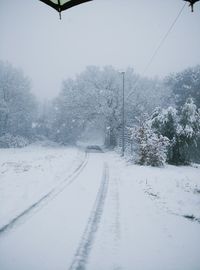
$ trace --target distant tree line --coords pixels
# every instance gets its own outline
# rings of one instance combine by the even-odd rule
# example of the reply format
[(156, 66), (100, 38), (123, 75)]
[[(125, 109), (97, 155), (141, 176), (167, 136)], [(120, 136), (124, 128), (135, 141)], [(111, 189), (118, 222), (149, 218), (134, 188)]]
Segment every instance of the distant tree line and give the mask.
[[(50, 102), (41, 105), (31, 93), (30, 81), (25, 77), (21, 71), (4, 62), (0, 62), (0, 147), (19, 147), (36, 140), (47, 139), (63, 144), (75, 144), (81, 137), (88, 125), (101, 126), (105, 136), (105, 142), (108, 147), (115, 148), (120, 148), (122, 124), (122, 75), (112, 67), (108, 66), (102, 69), (92, 65), (74, 79), (65, 80), (58, 96)], [(187, 164), (200, 161), (200, 65), (175, 74), (171, 74), (163, 80), (156, 78), (152, 79), (140, 76), (129, 67), (125, 72), (125, 120), (126, 128), (130, 130), (130, 139), (133, 146), (135, 163), (157, 166), (163, 165), (166, 161), (172, 164)]]

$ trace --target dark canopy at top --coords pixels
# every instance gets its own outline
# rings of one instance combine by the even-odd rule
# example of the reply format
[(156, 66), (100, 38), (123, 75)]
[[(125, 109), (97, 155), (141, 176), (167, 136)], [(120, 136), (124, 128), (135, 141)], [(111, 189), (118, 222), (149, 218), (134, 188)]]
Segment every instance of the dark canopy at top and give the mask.
[(39, 0), (41, 1), (55, 9), (59, 12), (63, 11), (64, 10), (68, 9), (74, 6), (87, 2), (91, 1), (93, 0)]
[(195, 3), (199, 1), (200, 0), (183, 0), (190, 3), (188, 4), (192, 7), (191, 8), (192, 13), (194, 11), (194, 7), (193, 7)]

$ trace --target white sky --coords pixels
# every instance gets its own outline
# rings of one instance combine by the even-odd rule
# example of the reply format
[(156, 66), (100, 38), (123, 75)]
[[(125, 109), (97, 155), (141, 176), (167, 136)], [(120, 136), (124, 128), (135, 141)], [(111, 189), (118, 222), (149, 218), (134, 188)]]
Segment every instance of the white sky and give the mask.
[[(136, 72), (141, 73), (161, 40), (184, 4), (183, 0), (95, 0), (70, 9), (63, 12), (61, 22), (56, 11), (38, 0), (0, 0), (0, 59), (9, 61), (16, 67), (22, 68), (25, 74), (32, 79), (32, 91), (40, 98), (51, 98), (57, 95), (60, 89), (62, 80), (71, 77), (84, 70), (87, 65), (96, 65), (100, 66), (111, 65), (120, 70), (130, 67), (134, 68)], [(200, 64), (200, 1), (194, 6), (194, 13), (186, 6), (181, 16), (147, 72), (147, 76), (164, 76), (171, 72), (179, 71), (189, 66)]]

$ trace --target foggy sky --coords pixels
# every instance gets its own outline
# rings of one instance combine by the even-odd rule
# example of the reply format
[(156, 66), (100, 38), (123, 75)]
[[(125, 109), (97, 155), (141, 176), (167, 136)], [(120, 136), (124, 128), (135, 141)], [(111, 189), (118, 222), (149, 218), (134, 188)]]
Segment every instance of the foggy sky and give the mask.
[[(32, 91), (40, 98), (51, 98), (57, 95), (61, 87), (62, 80), (74, 76), (83, 71), (87, 65), (96, 65), (100, 66), (111, 65), (117, 69), (122, 70), (128, 67), (133, 67), (137, 73), (141, 73), (161, 40), (184, 4), (183, 0), (96, 0), (75, 7), (63, 12), (61, 22), (56, 11), (38, 0), (0, 0), (0, 60), (8, 61), (16, 67), (23, 69), (25, 75), (31, 78), (32, 84)], [(177, 72), (189, 66), (200, 64), (200, 1), (194, 6), (194, 14), (187, 5), (175, 26), (145, 75), (150, 76), (164, 76), (171, 72)]]

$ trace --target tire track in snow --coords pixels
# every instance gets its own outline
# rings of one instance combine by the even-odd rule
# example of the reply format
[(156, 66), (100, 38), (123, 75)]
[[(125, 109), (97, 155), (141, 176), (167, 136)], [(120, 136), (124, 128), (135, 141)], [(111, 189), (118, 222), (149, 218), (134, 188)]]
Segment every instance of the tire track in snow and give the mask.
[(113, 179), (113, 183), (112, 196), (114, 212), (115, 219), (114, 220), (114, 236), (116, 244), (117, 247), (120, 240), (121, 236), (121, 232), (120, 215), (120, 200), (119, 189), (119, 185), (120, 179), (117, 177)]
[[(113, 170), (111, 166), (109, 173), (109, 183), (108, 192), (106, 200), (106, 206), (103, 213), (100, 226), (95, 238), (95, 242), (91, 250), (90, 257), (87, 265), (87, 269), (92, 270), (97, 268), (104, 269), (114, 270), (118, 270), (122, 269), (121, 266), (121, 217), (120, 194), (119, 189), (120, 182), (119, 172), (113, 174)], [(104, 259), (108, 257), (108, 261)]]
[(121, 251), (120, 253), (121, 237), (121, 216), (120, 207), (121, 209), (120, 202), (120, 195), (119, 191), (120, 189), (119, 185), (120, 183), (120, 179), (121, 178), (117, 177), (112, 180), (114, 180), (113, 187), (113, 194), (114, 212), (115, 219), (114, 230), (114, 246), (113, 250), (114, 252), (115, 258), (113, 266), (113, 270), (122, 270), (120, 259)]
[(105, 201), (107, 195), (109, 178), (109, 171), (108, 166), (105, 162), (104, 166), (102, 179), (97, 195), (93, 208), (87, 223), (86, 227), (79, 245), (74, 257), (74, 258), (69, 268), (69, 270), (82, 270), (86, 269), (86, 265), (88, 260), (91, 248), (95, 238), (95, 235), (98, 229), (101, 219), (104, 207)]
[(17, 224), (21, 223), (24, 219), (40, 210), (42, 207), (46, 205), (56, 197), (62, 192), (64, 191), (64, 189), (72, 183), (82, 171), (84, 169), (88, 162), (88, 153), (86, 152), (83, 160), (71, 174), (69, 175), (60, 183), (36, 202), (30, 206), (18, 215), (11, 220), (11, 221), (0, 228), (0, 236), (5, 233), (9, 230), (13, 229)]

